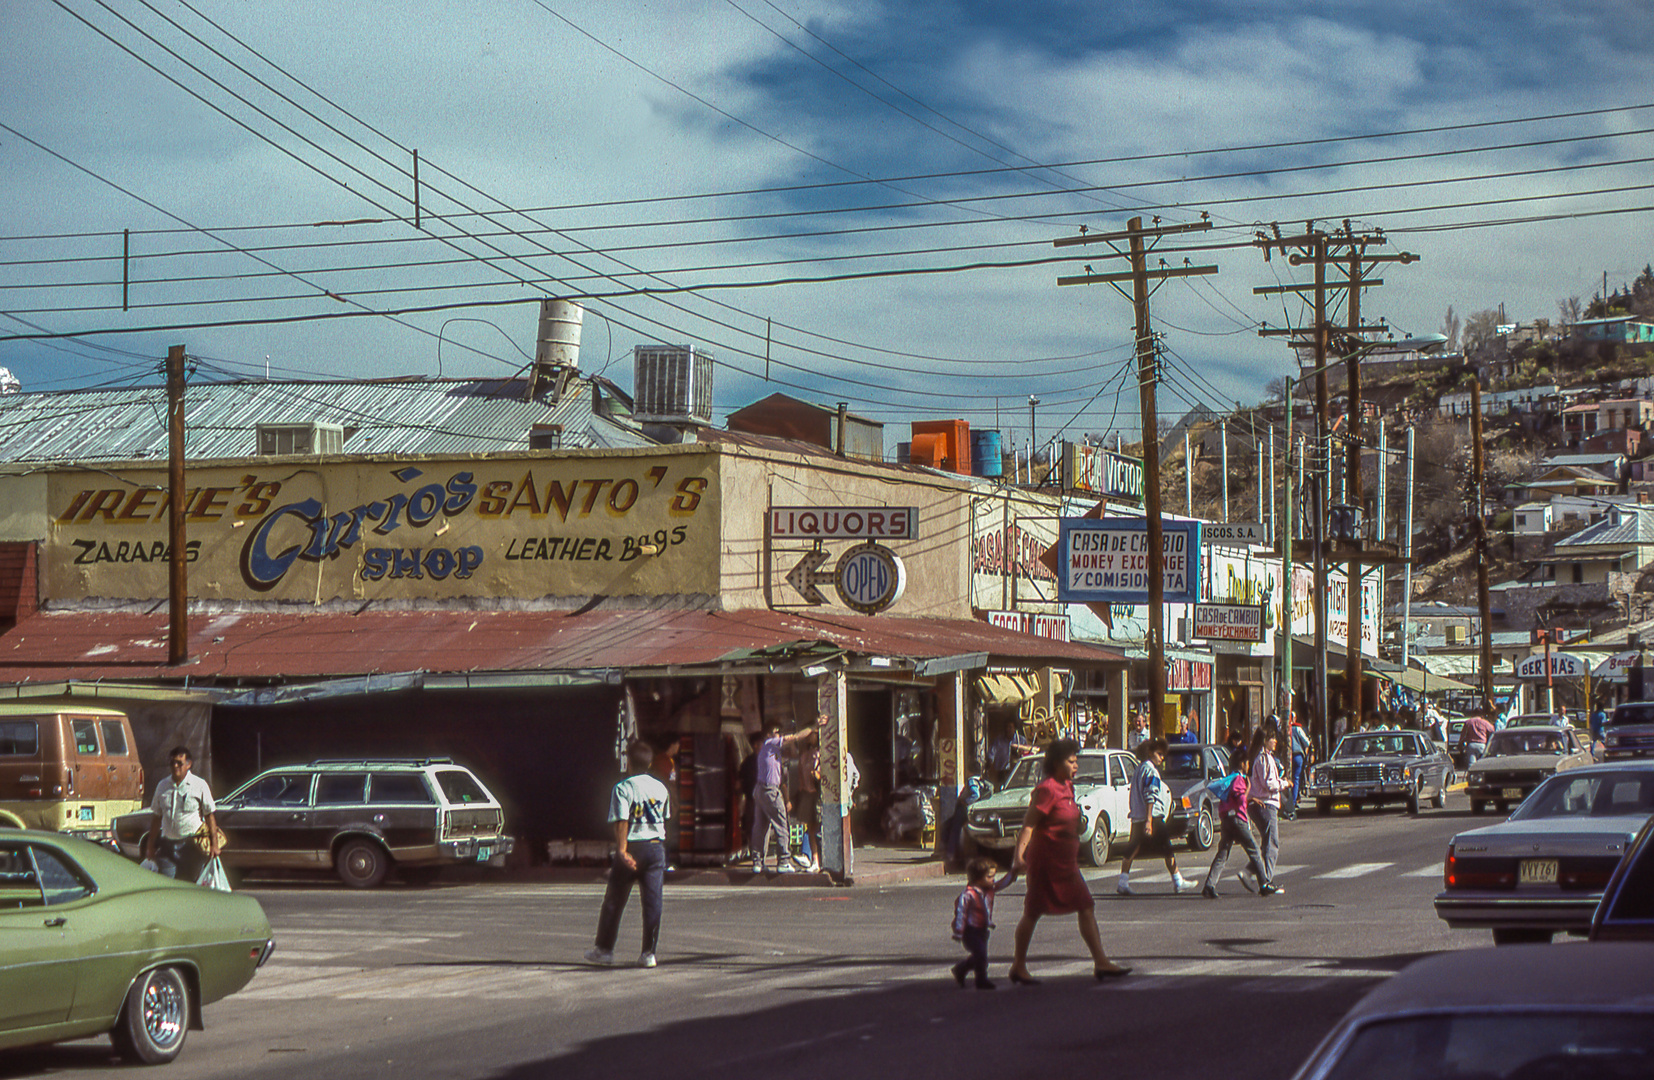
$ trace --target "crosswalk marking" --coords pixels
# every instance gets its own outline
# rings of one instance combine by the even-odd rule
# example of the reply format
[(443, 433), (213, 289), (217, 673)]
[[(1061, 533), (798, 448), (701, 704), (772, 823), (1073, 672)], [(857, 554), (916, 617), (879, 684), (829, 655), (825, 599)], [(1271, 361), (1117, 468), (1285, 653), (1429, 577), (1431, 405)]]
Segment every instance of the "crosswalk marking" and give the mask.
[(1339, 880), (1356, 878), (1395, 865), (1389, 862), (1375, 862), (1373, 863), (1358, 863), (1345, 866), (1337, 869), (1314, 875), (1316, 879), (1330, 879)]
[(1433, 862), (1415, 870), (1404, 872), (1399, 876), (1406, 877), (1431, 878), (1442, 876), (1443, 866), (1441, 862)]

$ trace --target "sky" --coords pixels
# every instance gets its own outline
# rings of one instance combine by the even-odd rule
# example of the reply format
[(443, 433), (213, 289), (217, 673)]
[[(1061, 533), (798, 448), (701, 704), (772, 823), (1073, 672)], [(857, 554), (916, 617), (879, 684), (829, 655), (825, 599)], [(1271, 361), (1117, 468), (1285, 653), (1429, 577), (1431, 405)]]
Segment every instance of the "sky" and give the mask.
[(580, 367), (631, 389), (634, 345), (687, 342), (715, 357), (715, 418), (778, 391), (885, 422), (887, 444), (905, 439), (910, 421), (958, 417), (1004, 431), (1008, 443), (1138, 432), (1131, 300), (1109, 284), (1058, 286), (1058, 277), (1127, 268), (1108, 244), (1054, 247), (1057, 238), (1204, 222), (1211, 228), (1152, 240), (1149, 267), (1217, 266), (1216, 274), (1166, 279), (1151, 298), (1161, 418), (1261, 401), (1268, 382), (1295, 370), (1291, 350), (1259, 329), (1303, 324), (1303, 303), (1253, 289), (1310, 280), (1310, 271), (1252, 245), (1259, 231), (1352, 227), (1420, 260), (1381, 266), (1360, 312), (1402, 337), (1440, 332), (1449, 306), (1461, 317), (1502, 306), (1509, 323), (1557, 318), (1557, 300), (1620, 288), (1653, 259), (1654, 8), (1640, 0), (1131, 3), (772, 0), (430, 0), (347, 5), (302, 0), (7, 0), (0, 43), (0, 334), (0, 360), (28, 391), (152, 384), (169, 345), (186, 345), (194, 379), (513, 375), (533, 357), (539, 298), (576, 297), (586, 306)]

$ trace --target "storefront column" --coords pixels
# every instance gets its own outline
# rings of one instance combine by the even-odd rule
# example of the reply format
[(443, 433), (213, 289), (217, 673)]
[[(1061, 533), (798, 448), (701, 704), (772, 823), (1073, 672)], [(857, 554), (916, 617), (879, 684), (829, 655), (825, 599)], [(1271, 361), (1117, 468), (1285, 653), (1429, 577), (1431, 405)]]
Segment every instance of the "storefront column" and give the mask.
[(843, 879), (853, 873), (853, 854), (849, 817), (853, 794), (846, 783), (847, 725), (847, 677), (842, 670), (824, 674), (818, 684), (818, 709), (827, 722), (820, 730), (820, 788), (822, 831), (822, 868), (836, 879)]
[(1108, 689), (1108, 721), (1106, 745), (1113, 748), (1124, 748), (1125, 744), (1129, 701), (1129, 665), (1124, 665), (1107, 673)]
[(967, 717), (965, 671), (955, 671), (936, 691), (938, 743), (938, 800), (935, 851), (943, 852), (945, 843), (945, 825), (952, 817), (968, 767), (966, 724)]

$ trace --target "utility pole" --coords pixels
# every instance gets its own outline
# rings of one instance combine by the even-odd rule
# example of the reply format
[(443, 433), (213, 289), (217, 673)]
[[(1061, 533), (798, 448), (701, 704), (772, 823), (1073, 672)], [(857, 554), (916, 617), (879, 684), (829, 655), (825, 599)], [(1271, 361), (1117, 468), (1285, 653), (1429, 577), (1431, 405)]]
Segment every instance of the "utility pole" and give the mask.
[(169, 664), (177, 665), (188, 659), (188, 627), (185, 510), (184, 503), (186, 498), (184, 458), (185, 454), (185, 345), (170, 346), (166, 364), (166, 388), (169, 444)]
[(1187, 516), (1193, 517), (1192, 498), (1192, 471), (1193, 463), (1190, 454), (1190, 443), (1189, 434), (1186, 428), (1183, 436), (1185, 469), (1185, 512)]
[(1412, 581), (1414, 480), (1414, 446), (1415, 428), (1410, 424), (1406, 430), (1406, 486), (1404, 492), (1404, 514), (1405, 522), (1403, 538), (1404, 574), (1404, 594), (1402, 604), (1402, 667), (1407, 668), (1410, 658), (1410, 616)]
[[(1053, 241), (1056, 247), (1103, 242), (1113, 247), (1115, 256), (1129, 259), (1130, 271), (1095, 275), (1087, 265), (1087, 274), (1058, 278), (1057, 284), (1109, 284), (1124, 295), (1119, 283), (1129, 281), (1134, 312), (1134, 335), (1140, 395), (1146, 537), (1149, 558), (1147, 643), (1151, 734), (1165, 734), (1163, 711), (1166, 693), (1166, 668), (1164, 652), (1164, 558), (1156, 390), (1158, 380), (1157, 349), (1150, 317), (1150, 278), (1158, 283), (1168, 278), (1215, 274), (1217, 266), (1147, 267), (1145, 241), (1169, 234), (1209, 230), (1209, 220), (1180, 225), (1161, 226), (1157, 217), (1153, 228), (1145, 230), (1140, 216), (1129, 219), (1125, 232), (1067, 237)], [(1128, 244), (1123, 252), (1116, 243), (1122, 239)]]
[(1476, 533), (1476, 552), (1479, 611), (1481, 622), (1480, 645), (1480, 678), (1485, 710), (1491, 713), (1493, 706), (1493, 667), (1491, 643), (1491, 620), (1488, 575), (1488, 541), (1484, 511), (1484, 485), (1481, 400), (1479, 378), (1473, 377), (1471, 390), (1474, 521)]
[(1227, 465), (1227, 448), (1228, 444), (1227, 433), (1227, 419), (1220, 420), (1220, 465), (1223, 519), (1226, 523), (1230, 520), (1229, 499), (1229, 477)]
[[(1279, 545), (1282, 562), (1281, 573), (1281, 621), (1277, 628), (1281, 643), (1281, 676), (1278, 684), (1284, 694), (1285, 704), (1280, 714), (1284, 720), (1290, 722), (1293, 713), (1292, 618), (1293, 586), (1293, 498), (1291, 457), (1292, 447), (1292, 418), (1293, 380), (1289, 375), (1286, 379), (1287, 425), (1286, 451), (1288, 458), (1285, 467), (1286, 488), (1282, 496), (1282, 527), (1274, 538)], [(1273, 450), (1271, 456), (1271, 471), (1273, 475)], [(1271, 444), (1273, 448), (1273, 425), (1271, 431)], [(1271, 482), (1271, 493), (1273, 498), (1274, 486)]]

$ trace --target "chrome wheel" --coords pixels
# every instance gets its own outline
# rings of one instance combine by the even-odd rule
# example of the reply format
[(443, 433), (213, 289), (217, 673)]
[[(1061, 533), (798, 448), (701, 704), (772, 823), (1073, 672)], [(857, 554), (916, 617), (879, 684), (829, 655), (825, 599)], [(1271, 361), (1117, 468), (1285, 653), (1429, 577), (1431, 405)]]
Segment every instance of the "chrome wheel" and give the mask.
[(1086, 848), (1086, 859), (1091, 866), (1102, 866), (1107, 862), (1111, 853), (1111, 826), (1105, 813), (1099, 815), (1094, 825), (1092, 837)]
[(1215, 833), (1213, 820), (1210, 807), (1204, 805), (1198, 814), (1190, 835), (1190, 844), (1193, 849), (1203, 851), (1209, 849), (1215, 841)]
[(182, 974), (176, 968), (159, 968), (141, 975), (128, 992), (122, 1015), (112, 1035), (118, 1048), (128, 1059), (147, 1064), (169, 1063), (180, 1053), (186, 1037), (190, 1015), (190, 990)]

